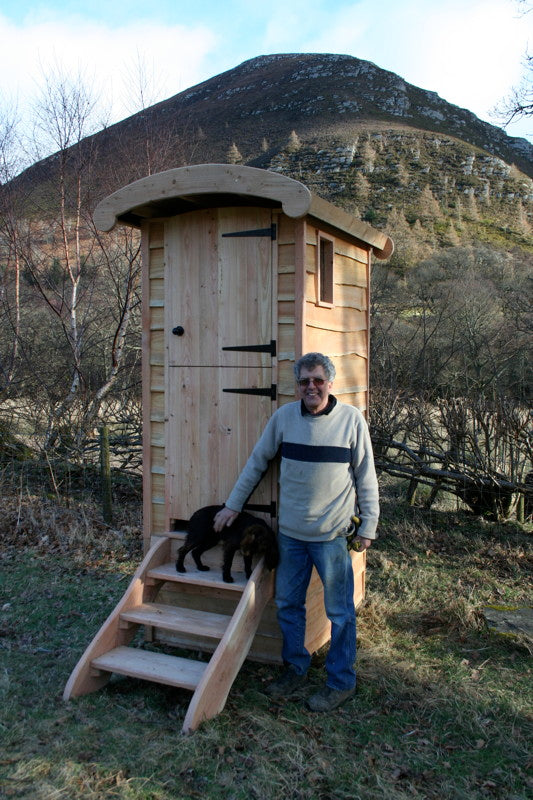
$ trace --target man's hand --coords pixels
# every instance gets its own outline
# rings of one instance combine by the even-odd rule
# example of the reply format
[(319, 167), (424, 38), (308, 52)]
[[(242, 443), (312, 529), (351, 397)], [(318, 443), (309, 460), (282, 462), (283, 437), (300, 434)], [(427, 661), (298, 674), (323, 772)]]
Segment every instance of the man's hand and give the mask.
[(369, 548), (372, 543), (372, 539), (370, 539), (357, 535), (354, 540), (352, 546), (355, 551), (360, 552)]
[(240, 512), (235, 511), (227, 507), (224, 507), (215, 515), (213, 523), (213, 527), (216, 533), (220, 533), (224, 527), (231, 525), (236, 518)]

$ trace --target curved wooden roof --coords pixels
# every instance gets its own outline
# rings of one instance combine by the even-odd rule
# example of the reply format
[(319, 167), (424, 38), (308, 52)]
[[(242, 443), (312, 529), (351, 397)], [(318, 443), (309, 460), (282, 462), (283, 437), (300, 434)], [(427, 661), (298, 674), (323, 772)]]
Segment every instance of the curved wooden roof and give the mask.
[(173, 169), (145, 177), (120, 189), (101, 201), (95, 209), (94, 218), (97, 229), (108, 232), (119, 222), (139, 227), (145, 220), (171, 216), (200, 208), (234, 205), (264, 205), (281, 208), (288, 217), (297, 218), (308, 216), (371, 246), (374, 253), (380, 259), (388, 258), (392, 254), (394, 246), (392, 240), (384, 233), (375, 229), (332, 204), (312, 194), (304, 184), (278, 173), (256, 168), (226, 164), (202, 164)]

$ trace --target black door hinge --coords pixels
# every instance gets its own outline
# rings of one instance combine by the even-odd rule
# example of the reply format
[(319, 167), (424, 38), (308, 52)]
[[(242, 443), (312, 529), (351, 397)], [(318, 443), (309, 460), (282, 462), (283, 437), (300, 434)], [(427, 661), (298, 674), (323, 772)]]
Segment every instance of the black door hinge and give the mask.
[(223, 351), (234, 351), (247, 352), (270, 353), (271, 357), (276, 357), (276, 340), (271, 340), (270, 344), (246, 345), (227, 346), (222, 348)]
[(221, 234), (223, 238), (238, 237), (270, 237), (272, 240), (276, 240), (277, 233), (276, 224), (272, 223), (271, 227), (259, 229), (254, 229)]
[(243, 510), (260, 512), (268, 514), (273, 518), (276, 518), (277, 508), (276, 503), (277, 502), (273, 501), (269, 504), (252, 504), (244, 503)]
[(277, 385), (272, 383), (270, 388), (225, 388), (221, 391), (228, 393), (245, 394), (249, 395), (264, 396), (270, 397), (274, 401), (277, 397)]

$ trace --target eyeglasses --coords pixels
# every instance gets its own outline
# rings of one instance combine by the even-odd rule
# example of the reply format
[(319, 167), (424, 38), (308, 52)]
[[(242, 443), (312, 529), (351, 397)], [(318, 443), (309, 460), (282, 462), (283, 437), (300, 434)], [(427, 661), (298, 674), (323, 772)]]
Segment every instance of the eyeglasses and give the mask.
[(315, 386), (319, 387), (319, 388), (323, 386), (326, 381), (325, 379), (318, 377), (312, 377), (308, 378), (297, 379), (299, 380), (297, 382), (300, 387), (305, 388), (309, 386), (312, 381)]

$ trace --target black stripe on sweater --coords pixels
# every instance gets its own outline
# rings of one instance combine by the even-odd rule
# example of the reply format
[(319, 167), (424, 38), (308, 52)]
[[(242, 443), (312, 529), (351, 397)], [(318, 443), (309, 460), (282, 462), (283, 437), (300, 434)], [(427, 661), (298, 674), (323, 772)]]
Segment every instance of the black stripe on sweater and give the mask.
[(321, 463), (350, 463), (351, 459), (351, 453), (350, 448), (335, 446), (317, 446), (288, 442), (282, 442), (281, 451), (282, 457), (287, 459), (306, 462)]

